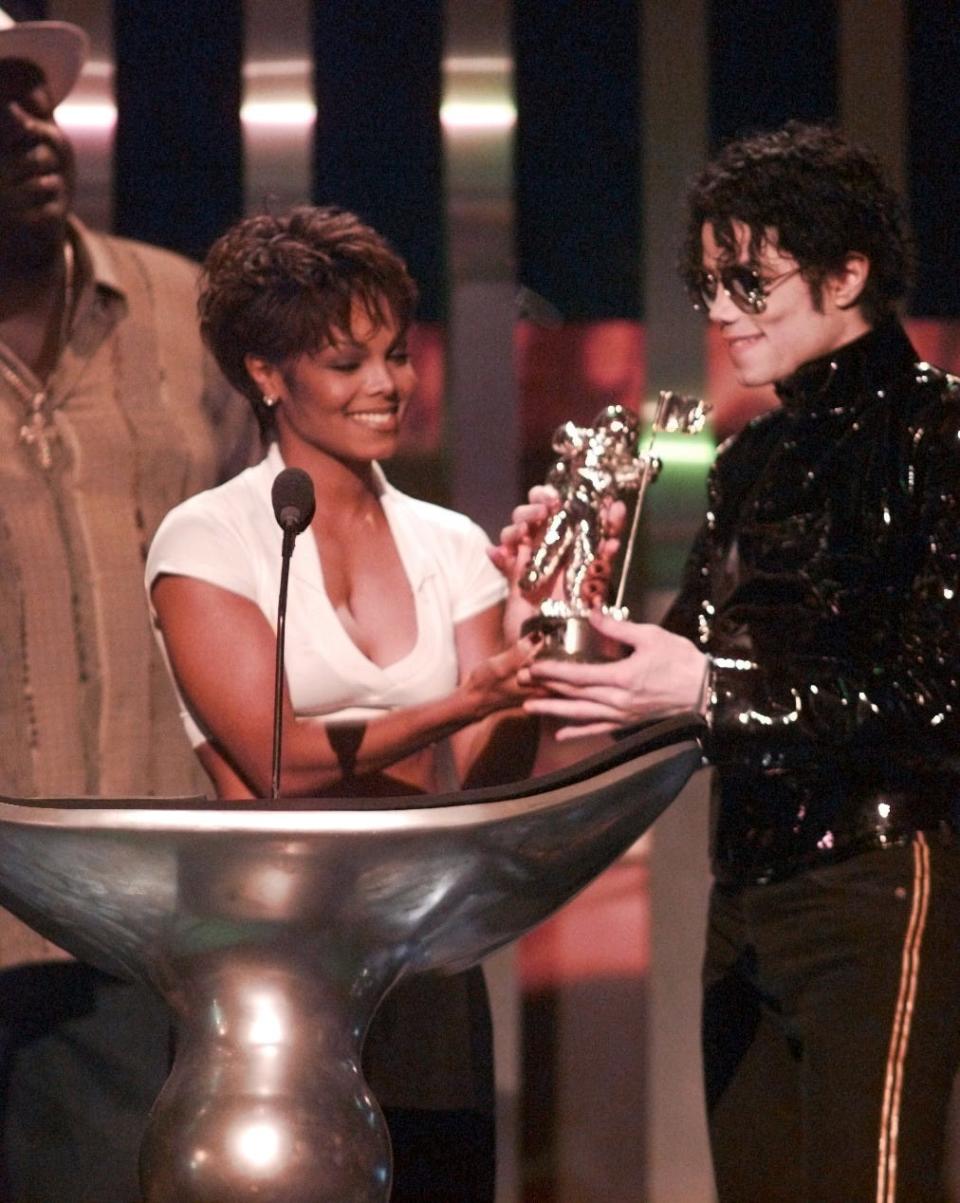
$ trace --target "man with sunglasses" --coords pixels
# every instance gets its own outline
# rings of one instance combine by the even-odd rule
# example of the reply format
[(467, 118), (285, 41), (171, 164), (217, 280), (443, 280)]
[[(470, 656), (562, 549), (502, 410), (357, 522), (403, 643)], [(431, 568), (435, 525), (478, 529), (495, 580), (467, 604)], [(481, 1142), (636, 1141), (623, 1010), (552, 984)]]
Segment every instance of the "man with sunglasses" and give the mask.
[[(529, 672), (551, 692), (526, 708), (561, 721), (560, 738), (621, 728), (672, 711), (700, 709), (708, 721), (707, 753), (715, 767), (712, 893), (704, 974), (703, 1047), (712, 1149), (720, 1203), (915, 1203), (945, 1199), (940, 1175), (948, 1101), (960, 1051), (960, 380), (919, 361), (893, 311), (905, 291), (908, 259), (900, 205), (872, 157), (831, 130), (792, 123), (780, 131), (732, 143), (706, 168), (691, 190), (683, 271), (695, 305), (719, 328), (741, 385), (775, 385), (781, 404), (722, 446), (710, 478), (708, 513), (688, 562), (679, 594), (661, 627), (594, 619), (598, 628), (629, 643), (629, 657), (603, 666), (536, 662)], [(521, 567), (553, 501), (541, 492), (516, 511), (498, 553), (503, 568)]]

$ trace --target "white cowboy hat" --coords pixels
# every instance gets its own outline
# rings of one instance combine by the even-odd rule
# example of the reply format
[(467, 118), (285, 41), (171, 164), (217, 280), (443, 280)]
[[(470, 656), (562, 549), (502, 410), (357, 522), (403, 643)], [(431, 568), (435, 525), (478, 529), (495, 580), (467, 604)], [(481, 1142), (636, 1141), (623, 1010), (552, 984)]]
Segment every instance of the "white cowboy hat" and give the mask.
[(73, 87), (79, 75), (89, 47), (88, 37), (82, 29), (70, 23), (54, 21), (15, 22), (4, 10), (0, 8), (0, 59), (20, 59), (36, 64), (44, 74), (54, 106), (60, 103)]

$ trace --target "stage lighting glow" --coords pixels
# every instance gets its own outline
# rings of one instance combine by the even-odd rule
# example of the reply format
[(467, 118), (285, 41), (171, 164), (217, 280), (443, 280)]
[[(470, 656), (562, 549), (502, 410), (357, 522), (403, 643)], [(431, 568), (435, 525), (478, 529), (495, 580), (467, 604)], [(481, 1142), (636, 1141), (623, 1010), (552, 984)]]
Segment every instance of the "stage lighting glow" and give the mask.
[(444, 97), (440, 111), (441, 124), (447, 132), (482, 133), (508, 132), (516, 125), (517, 115), (510, 84), (514, 64), (508, 55), (448, 55), (442, 60), (445, 80)]
[[(513, 128), (517, 119), (516, 106), (508, 99), (450, 100), (442, 104), (440, 112), (441, 124), (448, 131), (505, 131)], [(243, 103), (240, 113), (243, 126), (262, 128), (308, 128), (316, 121), (316, 105), (310, 99), (285, 99), (281, 100), (250, 100)], [(93, 101), (67, 100), (57, 110), (57, 120), (67, 131), (113, 130), (117, 120), (116, 105), (109, 101)], [(473, 75), (487, 76), (508, 74), (512, 65), (509, 59), (501, 56), (450, 56), (444, 62), (445, 69), (454, 76)], [(244, 72), (247, 79), (296, 75), (304, 70), (305, 63), (300, 60), (248, 64)], [(84, 69), (87, 75), (106, 78), (111, 70), (109, 63), (91, 63)]]
[(444, 128), (451, 131), (491, 131), (511, 129), (516, 124), (517, 115), (515, 106), (507, 101), (461, 102), (449, 101), (442, 104), (440, 112), (441, 122)]
[(506, 76), (513, 70), (513, 62), (509, 57), (496, 55), (451, 55), (444, 58), (443, 63), (445, 71), (456, 74), (464, 73), (469, 74), (492, 74)]
[[(245, 103), (241, 109), (240, 115), (243, 125), (253, 127), (291, 128), (311, 126), (316, 118), (316, 107), (307, 101), (257, 101)], [(117, 111), (115, 105), (105, 102), (100, 103), (72, 102), (67, 101), (57, 109), (57, 121), (67, 131), (113, 130), (117, 119)]]
[(242, 123), (246, 126), (269, 127), (276, 128), (307, 127), (313, 124), (316, 118), (316, 106), (308, 101), (249, 101), (242, 105), (240, 113)]
[(231, 1134), (235, 1154), (241, 1164), (245, 1164), (252, 1170), (276, 1171), (285, 1159), (284, 1155), (288, 1138), (277, 1121), (270, 1119), (250, 1123)]
[(244, 64), (243, 73), (245, 79), (264, 78), (271, 80), (282, 77), (292, 77), (297, 80), (308, 78), (312, 70), (312, 62), (306, 58), (294, 59), (272, 59), (251, 61)]
[(76, 131), (111, 130), (115, 125), (117, 116), (116, 107), (110, 102), (91, 102), (67, 101), (59, 106), (56, 111), (57, 122), (66, 131)]

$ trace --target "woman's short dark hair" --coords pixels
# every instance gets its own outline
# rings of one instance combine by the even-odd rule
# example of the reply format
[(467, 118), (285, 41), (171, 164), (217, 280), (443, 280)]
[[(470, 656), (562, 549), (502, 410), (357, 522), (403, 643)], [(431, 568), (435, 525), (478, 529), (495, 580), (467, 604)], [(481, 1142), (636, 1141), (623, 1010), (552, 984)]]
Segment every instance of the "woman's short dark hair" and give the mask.
[(411, 323), (418, 292), (405, 264), (383, 237), (353, 214), (334, 207), (303, 206), (278, 216), (260, 215), (241, 220), (214, 243), (206, 258), (200, 284), (199, 309), (201, 334), (228, 380), (251, 401), (264, 430), (272, 427), (272, 416), (244, 365), (250, 353), (278, 366), (305, 353), (314, 353), (350, 329), (352, 308), (358, 300), (376, 326), (391, 318), (402, 331)]
[(859, 303), (867, 321), (874, 323), (890, 312), (908, 288), (912, 260), (901, 199), (887, 183), (877, 157), (867, 149), (854, 145), (835, 129), (792, 121), (777, 131), (750, 136), (727, 144), (696, 180), (688, 196), (688, 227), (681, 258), (681, 275), (693, 287), (702, 268), (702, 226), (708, 222), (714, 229), (718, 244), (734, 261), (738, 252), (732, 222), (739, 219), (750, 228), (750, 253), (758, 255), (769, 231), (776, 231), (778, 249), (795, 258), (812, 289), (815, 304), (820, 305), (822, 284), (828, 276), (842, 270), (851, 252), (866, 255), (871, 269)]

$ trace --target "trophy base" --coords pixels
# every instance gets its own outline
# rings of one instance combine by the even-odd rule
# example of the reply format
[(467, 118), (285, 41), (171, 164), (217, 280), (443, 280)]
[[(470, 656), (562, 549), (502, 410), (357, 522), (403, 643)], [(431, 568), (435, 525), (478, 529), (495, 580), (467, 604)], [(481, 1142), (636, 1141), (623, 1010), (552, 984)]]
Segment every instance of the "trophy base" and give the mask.
[[(549, 615), (540, 613), (523, 622), (521, 635), (538, 634), (541, 642), (535, 658), (584, 662), (597, 662), (614, 661), (626, 657), (632, 651), (629, 645), (600, 633), (590, 622), (586, 615)], [(614, 612), (613, 617), (626, 618), (626, 610)]]

